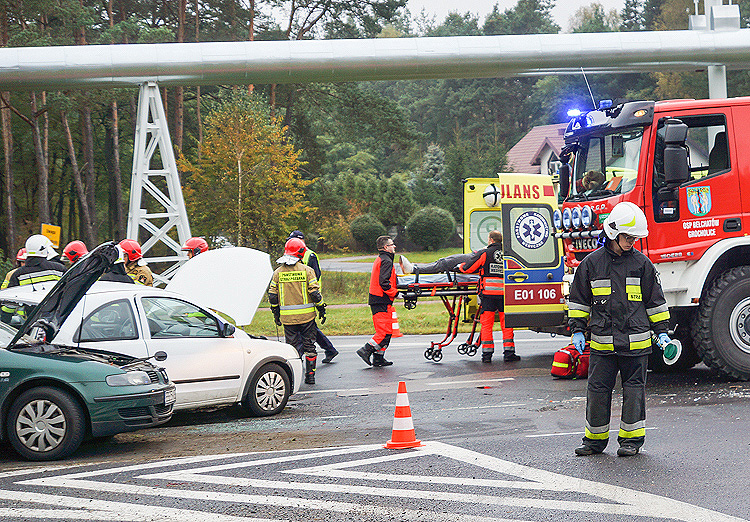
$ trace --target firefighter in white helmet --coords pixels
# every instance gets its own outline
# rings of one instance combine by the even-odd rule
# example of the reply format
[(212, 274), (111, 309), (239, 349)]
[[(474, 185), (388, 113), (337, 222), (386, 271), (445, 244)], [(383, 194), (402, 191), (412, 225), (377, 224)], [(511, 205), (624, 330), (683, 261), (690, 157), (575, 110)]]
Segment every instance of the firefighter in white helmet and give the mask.
[(46, 283), (51, 283), (46, 287), (50, 289), (66, 270), (63, 264), (54, 260), (58, 255), (51, 242), (45, 235), (37, 234), (29, 237), (26, 242), (26, 258), (25, 265), (14, 272), (9, 280), (8, 287), (32, 285), (32, 288), (38, 289)]
[(608, 444), (610, 427), (611, 399), (618, 371), (622, 382), (622, 411), (618, 439), (619, 445), (618, 456), (632, 456), (638, 453), (645, 440), (645, 387), (648, 356), (652, 351), (651, 330), (655, 332), (661, 345), (668, 343), (669, 313), (656, 269), (651, 261), (634, 247), (636, 242), (648, 235), (646, 216), (640, 208), (629, 202), (621, 202), (615, 206), (602, 225), (607, 238), (605, 245), (586, 256), (577, 269), (570, 291), (568, 324), (573, 335), (572, 341), (579, 353), (585, 349), (585, 330), (590, 329), (590, 343), (591, 351), (587, 392), (586, 423), (583, 444), (574, 451), (578, 455), (590, 455), (602, 452)]

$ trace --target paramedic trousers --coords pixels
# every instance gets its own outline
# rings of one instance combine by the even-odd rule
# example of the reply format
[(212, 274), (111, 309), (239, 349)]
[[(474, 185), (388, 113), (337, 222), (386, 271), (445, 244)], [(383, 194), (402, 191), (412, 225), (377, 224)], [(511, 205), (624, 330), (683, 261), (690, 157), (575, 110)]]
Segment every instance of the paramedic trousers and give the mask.
[(483, 354), (494, 354), (494, 341), (493, 332), (495, 320), (495, 313), (498, 312), (503, 338), (503, 343), (504, 353), (515, 353), (514, 338), (514, 332), (512, 328), (505, 328), (504, 309), (504, 300), (503, 296), (496, 297), (482, 296), (481, 300), (480, 321), (481, 328), (480, 333), (481, 345)]
[(618, 439), (619, 444), (632, 446), (639, 448), (643, 445), (645, 437), (645, 418), (646, 408), (645, 389), (648, 355), (632, 356), (614, 354), (602, 355), (592, 350), (590, 357), (587, 391), (586, 424), (583, 444), (602, 451), (607, 445), (609, 438), (612, 393), (615, 385), (617, 373), (621, 374), (622, 388), (622, 411)]
[(389, 345), (393, 332), (393, 315), (394, 311), (392, 305), (379, 304), (377, 305), (371, 305), (375, 334), (369, 342), (376, 350), (376, 353), (384, 353)]

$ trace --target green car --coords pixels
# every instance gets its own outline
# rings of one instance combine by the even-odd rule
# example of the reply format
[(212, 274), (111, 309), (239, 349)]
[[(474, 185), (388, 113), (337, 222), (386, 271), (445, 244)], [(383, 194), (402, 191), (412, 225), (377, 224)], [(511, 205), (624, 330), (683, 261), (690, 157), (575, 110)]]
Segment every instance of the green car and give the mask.
[[(59, 327), (93, 283), (112, 265), (119, 255), (116, 244), (108, 243), (99, 246), (65, 273), (50, 292), (30, 313), (19, 330), (0, 322), (0, 440), (7, 440), (22, 457), (31, 460), (52, 460), (64, 458), (72, 454), (86, 437), (102, 437), (166, 423), (171, 417), (176, 395), (174, 384), (170, 383), (165, 371), (148, 361), (112, 352), (89, 350), (78, 347), (55, 345), (53, 341)], [(155, 360), (164, 360), (167, 354), (156, 352)]]

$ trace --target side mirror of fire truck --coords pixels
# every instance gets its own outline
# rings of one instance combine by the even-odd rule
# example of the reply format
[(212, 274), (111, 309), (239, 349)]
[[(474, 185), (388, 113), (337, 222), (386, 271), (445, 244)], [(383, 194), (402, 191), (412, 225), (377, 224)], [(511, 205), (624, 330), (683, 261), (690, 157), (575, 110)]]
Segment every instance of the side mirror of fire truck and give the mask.
[(686, 142), (688, 126), (678, 119), (668, 119), (665, 123), (664, 140), (665, 144), (664, 157), (664, 165), (665, 181), (668, 186), (676, 186), (690, 179), (690, 171), (688, 153)]
[(559, 197), (562, 201), (567, 197), (569, 192), (570, 178), (570, 167), (568, 163), (564, 163), (558, 168), (559, 178)]

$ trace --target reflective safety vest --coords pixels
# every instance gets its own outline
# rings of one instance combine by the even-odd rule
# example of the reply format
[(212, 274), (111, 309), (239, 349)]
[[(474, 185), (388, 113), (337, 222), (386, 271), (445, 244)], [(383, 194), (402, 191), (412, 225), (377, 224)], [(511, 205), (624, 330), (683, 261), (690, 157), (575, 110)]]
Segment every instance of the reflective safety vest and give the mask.
[(269, 288), (268, 293), (278, 295), (281, 323), (287, 325), (303, 324), (315, 319), (316, 315), (315, 304), (311, 301), (310, 294), (319, 291), (319, 285), (313, 269), (299, 262), (293, 266), (280, 265), (274, 272)]
[(480, 284), (479, 291), (482, 296), (494, 296), (492, 297), (504, 296), (504, 283), (503, 260), (502, 249), (500, 245), (492, 243), (485, 249), (477, 251), (471, 258), (459, 267), (459, 270), (464, 273), (479, 273), (480, 277)]

